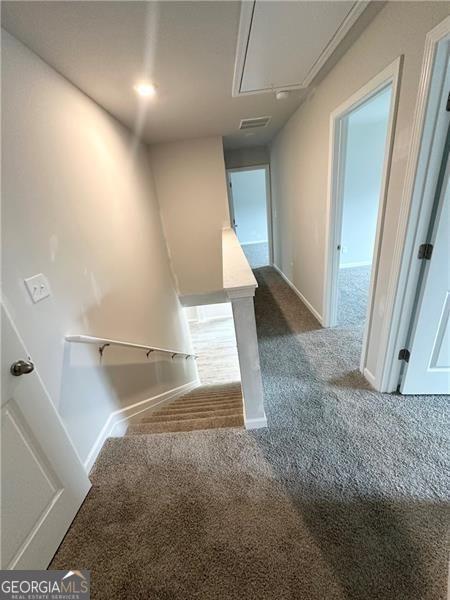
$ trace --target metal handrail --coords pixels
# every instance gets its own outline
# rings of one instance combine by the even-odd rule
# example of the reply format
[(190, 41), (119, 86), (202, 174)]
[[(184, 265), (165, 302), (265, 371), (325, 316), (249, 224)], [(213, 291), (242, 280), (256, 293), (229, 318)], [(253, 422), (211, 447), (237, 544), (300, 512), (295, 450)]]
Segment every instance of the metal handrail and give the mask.
[(194, 354), (167, 349), (128, 342), (84, 335), (66, 335), (65, 340), (69, 342), (80, 343), (95, 344), (99, 346), (99, 352), (101, 357), (105, 348), (113, 345), (141, 349), (146, 351), (147, 357), (152, 353), (155, 352), (171, 354), (172, 359), (178, 356), (182, 356), (186, 359), (192, 358), (195, 359), (198, 357)]

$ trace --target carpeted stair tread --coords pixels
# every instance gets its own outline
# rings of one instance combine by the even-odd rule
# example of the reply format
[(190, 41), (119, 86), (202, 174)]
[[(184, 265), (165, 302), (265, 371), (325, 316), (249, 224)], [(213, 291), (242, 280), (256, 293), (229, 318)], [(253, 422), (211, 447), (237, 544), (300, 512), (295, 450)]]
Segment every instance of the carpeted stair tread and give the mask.
[(153, 423), (143, 422), (136, 424), (131, 424), (128, 428), (127, 435), (152, 434), (157, 433), (189, 431), (207, 429), (238, 427), (243, 426), (243, 415), (231, 415), (229, 416), (219, 416), (164, 422), (159, 422)]
[(230, 384), (201, 386), (167, 404), (144, 417), (138, 422), (130, 424), (127, 431), (127, 435), (137, 435), (170, 432), (177, 432), (221, 428), (243, 427), (244, 421), (243, 416), (242, 393), (240, 382)]
[(242, 409), (242, 403), (236, 403), (229, 403), (218, 406), (213, 406), (197, 407), (193, 406), (189, 407), (182, 407), (170, 409), (166, 409), (155, 412), (146, 416), (153, 416), (153, 414), (164, 415), (171, 415), (202, 412), (207, 413), (214, 413), (222, 410), (233, 409), (237, 411)]
[(232, 384), (234, 385), (212, 386), (202, 386), (195, 388), (189, 392), (182, 397), (199, 396), (207, 396), (222, 395), (220, 396), (241, 392), (241, 388), (240, 384)]
[(168, 409), (162, 409), (159, 411), (152, 413), (143, 418), (152, 417), (153, 415), (168, 416), (180, 414), (185, 414), (202, 412), (206, 414), (214, 414), (220, 411), (227, 410), (231, 409), (237, 412), (242, 410), (242, 403), (236, 403), (229, 403), (218, 406), (194, 407), (183, 407)]
[(238, 397), (242, 395), (240, 390), (236, 390), (236, 391), (219, 394), (195, 394), (183, 396), (177, 399), (176, 402), (183, 401), (187, 401), (196, 400), (200, 401), (208, 399), (216, 400), (231, 397)]
[(200, 403), (192, 402), (179, 402), (167, 405), (166, 407), (159, 409), (162, 411), (168, 411), (182, 409), (188, 409), (195, 408), (199, 409), (206, 408), (213, 408), (219, 409), (224, 407), (227, 405), (238, 405), (242, 404), (242, 398), (233, 398), (231, 399), (225, 399), (221, 401), (205, 401)]
[(196, 402), (201, 402), (210, 401), (212, 402), (230, 398), (240, 398), (242, 393), (234, 393), (232, 394), (223, 395), (207, 396), (209, 395), (202, 396), (184, 397), (179, 399), (175, 401), (181, 403)]
[(242, 407), (234, 407), (232, 408), (227, 408), (219, 410), (215, 410), (190, 412), (177, 412), (161, 414), (160, 413), (156, 413), (151, 416), (142, 419), (140, 423), (149, 423), (156, 422), (173, 421), (189, 419), (206, 418), (225, 416), (242, 416)]

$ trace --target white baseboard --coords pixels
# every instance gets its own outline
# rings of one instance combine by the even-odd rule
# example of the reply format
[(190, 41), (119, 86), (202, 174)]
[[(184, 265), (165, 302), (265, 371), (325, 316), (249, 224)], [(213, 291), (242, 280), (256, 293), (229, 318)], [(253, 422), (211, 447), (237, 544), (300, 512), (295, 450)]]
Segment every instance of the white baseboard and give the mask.
[(368, 368), (364, 368), (363, 374), (364, 378), (368, 381), (373, 388), (376, 389), (375, 382), (376, 382), (376, 378), (375, 377)]
[(194, 389), (200, 385), (200, 380), (194, 380), (185, 384), (149, 398), (138, 402), (113, 412), (109, 416), (92, 447), (84, 463), (86, 471), (90, 471), (106, 439), (112, 436), (121, 437), (125, 434), (130, 418), (135, 416), (158, 405), (183, 395)]
[(354, 262), (342, 264), (342, 262), (339, 266), (340, 269), (355, 268), (357, 267), (370, 266), (372, 265), (372, 262), (362, 261), (364, 262)]
[(300, 292), (277, 265), (273, 264), (273, 267), (280, 275), (289, 286), (299, 298), (302, 302), (315, 317), (322, 326), (323, 324), (323, 320), (322, 316)]
[(266, 416), (254, 419), (249, 419), (245, 418), (244, 420), (245, 422), (245, 428), (248, 429), (258, 429), (267, 427), (267, 420)]

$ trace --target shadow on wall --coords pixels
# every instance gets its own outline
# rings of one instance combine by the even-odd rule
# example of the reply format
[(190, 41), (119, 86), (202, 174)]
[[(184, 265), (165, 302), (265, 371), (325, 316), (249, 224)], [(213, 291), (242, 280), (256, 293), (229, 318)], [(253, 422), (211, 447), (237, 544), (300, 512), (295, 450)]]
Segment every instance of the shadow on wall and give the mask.
[[(105, 348), (101, 357), (97, 345), (65, 342), (62, 357), (58, 411), (65, 424), (69, 434), (83, 461), (87, 458), (112, 413), (149, 399), (197, 379), (197, 368), (194, 360), (155, 352), (147, 356), (145, 351), (141, 349), (110, 346)], [(111, 323), (111, 313), (117, 312), (117, 308), (105, 306), (105, 298), (102, 298), (101, 305), (92, 307), (92, 310), (78, 319), (79, 325), (74, 325), (71, 331), (101, 336), (101, 331), (105, 332), (105, 313)], [(159, 345), (158, 340), (149, 340), (135, 339), (108, 331), (108, 336), (126, 341)], [(189, 348), (182, 348), (180, 343), (176, 349), (189, 351)]]
[(106, 348), (101, 360), (96, 346), (66, 343), (63, 358), (59, 412), (76, 447), (86, 451), (81, 458), (85, 459), (110, 414), (114, 412), (182, 385), (194, 379), (191, 361), (181, 357), (173, 358), (155, 354), (147, 359), (145, 352), (131, 349), (115, 348)]

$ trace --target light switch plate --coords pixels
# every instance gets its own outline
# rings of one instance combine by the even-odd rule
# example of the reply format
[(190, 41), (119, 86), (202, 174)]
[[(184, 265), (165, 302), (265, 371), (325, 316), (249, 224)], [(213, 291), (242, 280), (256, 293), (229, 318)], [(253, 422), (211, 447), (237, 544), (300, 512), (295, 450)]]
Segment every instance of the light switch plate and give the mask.
[(38, 274), (24, 280), (25, 285), (33, 302), (36, 303), (46, 298), (51, 295), (49, 284), (46, 278), (43, 274)]

